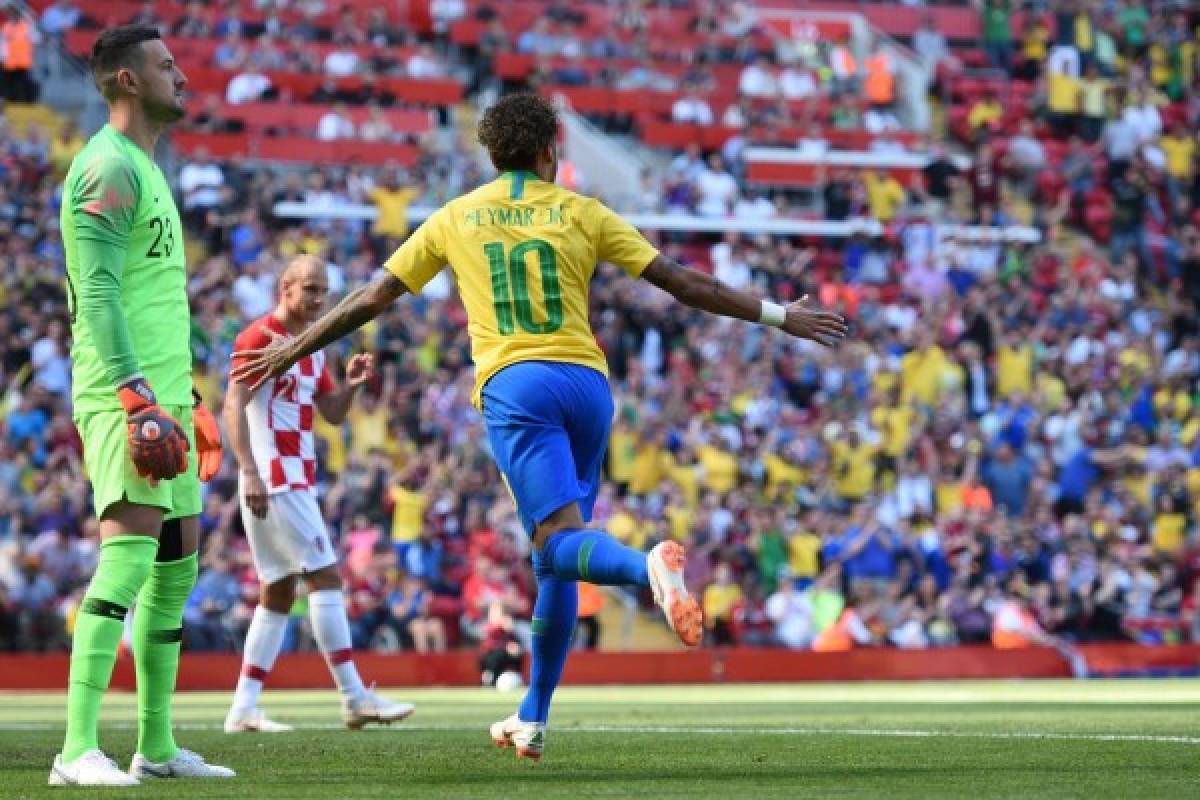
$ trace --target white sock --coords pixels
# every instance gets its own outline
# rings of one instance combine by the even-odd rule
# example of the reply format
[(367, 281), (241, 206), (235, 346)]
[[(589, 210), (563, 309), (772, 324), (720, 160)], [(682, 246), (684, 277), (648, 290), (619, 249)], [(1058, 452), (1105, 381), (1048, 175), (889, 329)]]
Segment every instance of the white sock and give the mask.
[(245, 642), (242, 669), (237, 685), (232, 707), (234, 711), (242, 712), (256, 707), (264, 681), (273, 666), (281, 648), (289, 615), (270, 610), (261, 604), (255, 609)]
[(351, 638), (343, 591), (330, 589), (311, 592), (308, 597), (310, 618), (315, 638), (320, 649), (325, 656), (331, 672), (341, 694), (348, 699), (355, 699), (365, 694), (365, 688), (352, 659)]

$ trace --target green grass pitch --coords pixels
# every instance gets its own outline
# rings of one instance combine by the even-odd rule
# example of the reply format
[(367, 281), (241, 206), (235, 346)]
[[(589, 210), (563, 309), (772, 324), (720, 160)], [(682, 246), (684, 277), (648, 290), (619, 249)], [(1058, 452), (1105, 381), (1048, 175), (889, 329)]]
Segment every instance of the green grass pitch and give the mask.
[[(51, 789), (45, 785), (52, 757), (61, 742), (62, 694), (0, 693), (0, 798), (139, 796), (173, 798), (523, 798), (569, 797), (790, 798), (1135, 798), (1200, 797), (1200, 680), (1151, 681), (898, 683), (660, 687), (566, 688), (558, 692), (545, 756), (540, 764), (516, 761), (511, 751), (492, 747), (486, 725), (510, 713), (520, 696), (481, 690), (388, 690), (385, 695), (418, 703), (417, 713), (405, 724), (353, 733), (340, 728), (335, 693), (266, 691), (263, 705), (274, 718), (299, 726), (293, 734), (227, 736), (219, 730), (230, 697), (223, 693), (185, 693), (175, 701), (180, 743), (238, 771), (239, 778), (225, 782), (170, 781), (123, 790)], [(134, 744), (134, 699), (126, 693), (106, 698), (101, 745), (126, 766)]]

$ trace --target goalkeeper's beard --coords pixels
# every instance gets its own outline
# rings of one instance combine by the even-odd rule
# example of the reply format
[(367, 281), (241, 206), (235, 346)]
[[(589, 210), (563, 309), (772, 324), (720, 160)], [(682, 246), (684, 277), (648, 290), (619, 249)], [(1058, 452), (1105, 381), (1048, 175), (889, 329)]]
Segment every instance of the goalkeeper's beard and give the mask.
[(142, 104), (142, 109), (146, 118), (155, 123), (166, 125), (179, 121), (186, 116), (186, 110), (183, 105), (183, 101), (174, 95), (167, 101), (152, 97), (146, 97)]

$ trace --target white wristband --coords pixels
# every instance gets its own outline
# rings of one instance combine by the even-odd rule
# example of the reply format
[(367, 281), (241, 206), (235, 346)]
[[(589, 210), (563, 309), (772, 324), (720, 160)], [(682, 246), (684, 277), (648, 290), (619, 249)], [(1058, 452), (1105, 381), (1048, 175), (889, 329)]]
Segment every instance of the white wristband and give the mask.
[(759, 322), (763, 324), (779, 328), (783, 326), (786, 319), (786, 308), (780, 304), (762, 299)]

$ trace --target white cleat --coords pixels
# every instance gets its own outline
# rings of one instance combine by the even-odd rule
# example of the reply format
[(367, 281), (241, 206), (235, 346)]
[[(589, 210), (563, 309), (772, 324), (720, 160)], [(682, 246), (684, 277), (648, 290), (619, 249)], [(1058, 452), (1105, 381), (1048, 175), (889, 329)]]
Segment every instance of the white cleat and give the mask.
[(98, 786), (115, 787), (140, 785), (138, 779), (120, 770), (117, 764), (97, 748), (86, 752), (70, 763), (64, 763), (60, 754), (55, 756), (53, 767), (48, 779), (48, 786)]
[(500, 748), (515, 748), (517, 758), (536, 761), (541, 758), (544, 748), (546, 723), (522, 722), (515, 713), (509, 717), (491, 725), (490, 734), (494, 744)]
[(662, 609), (671, 628), (686, 646), (693, 647), (700, 644), (703, 633), (703, 613), (695, 598), (689, 595), (683, 578), (686, 561), (686, 550), (675, 541), (667, 541), (654, 546), (647, 556), (649, 579), (655, 601)]
[(237, 775), (233, 770), (222, 766), (209, 764), (198, 754), (180, 747), (175, 756), (167, 762), (157, 763), (149, 761), (140, 753), (134, 755), (128, 773), (140, 779), (163, 778), (232, 778)]
[(246, 732), (275, 733), (290, 732), (294, 730), (293, 726), (276, 722), (266, 717), (263, 711), (257, 707), (248, 710), (235, 712), (232, 708), (224, 721), (224, 732), (228, 734)]
[(406, 719), (414, 712), (415, 708), (412, 703), (398, 703), (379, 696), (371, 689), (356, 699), (343, 701), (342, 717), (345, 724), (350, 730), (359, 730), (369, 723), (389, 724)]

